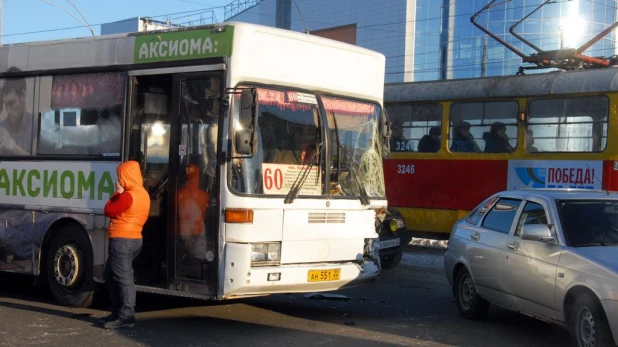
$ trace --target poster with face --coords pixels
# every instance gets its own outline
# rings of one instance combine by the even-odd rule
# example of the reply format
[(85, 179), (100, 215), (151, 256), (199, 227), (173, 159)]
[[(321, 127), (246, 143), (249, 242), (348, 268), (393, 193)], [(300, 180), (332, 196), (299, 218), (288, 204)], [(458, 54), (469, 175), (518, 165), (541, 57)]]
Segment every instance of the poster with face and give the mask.
[[(32, 141), (33, 109), (34, 87), (33, 78), (8, 78), (0, 80), (0, 99), (1, 103), (0, 120), (0, 156), (14, 156), (27, 155), (31, 154)], [(7, 72), (19, 72), (19, 68), (11, 67)]]

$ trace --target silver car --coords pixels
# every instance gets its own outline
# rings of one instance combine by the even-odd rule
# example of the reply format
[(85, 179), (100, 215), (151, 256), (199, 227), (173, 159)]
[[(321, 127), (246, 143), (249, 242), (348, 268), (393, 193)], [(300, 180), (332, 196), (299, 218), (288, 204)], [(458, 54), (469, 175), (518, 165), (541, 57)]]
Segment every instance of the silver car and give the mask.
[(558, 324), (568, 328), (577, 346), (614, 346), (618, 344), (618, 193), (582, 190), (543, 190), (533, 189), (501, 192), (490, 197), (453, 226), (444, 260), (446, 276), (451, 285), (461, 316), (470, 319), (480, 319), (487, 311), (489, 302), (542, 320)]

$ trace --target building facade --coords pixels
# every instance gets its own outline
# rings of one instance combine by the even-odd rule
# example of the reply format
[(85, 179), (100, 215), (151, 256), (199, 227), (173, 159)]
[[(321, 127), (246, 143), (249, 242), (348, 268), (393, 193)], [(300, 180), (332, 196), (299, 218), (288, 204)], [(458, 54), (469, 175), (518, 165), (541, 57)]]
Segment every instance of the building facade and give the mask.
[[(386, 56), (386, 82), (399, 82), (509, 75), (516, 73), (522, 64), (520, 57), (473, 25), (470, 20), (472, 15), (488, 4), (491, 0), (387, 0), (381, 1), (359, 0), (263, 0), (250, 2), (251, 6), (225, 20), (248, 22), (284, 28), (337, 39), (381, 52)], [(575, 0), (552, 3), (536, 9), (547, 0), (514, 0), (501, 1), (478, 16), (477, 23), (483, 26), (518, 50), (526, 54), (536, 53), (534, 49), (509, 33), (510, 27), (534, 11), (527, 19), (517, 25), (514, 32), (544, 51), (572, 47), (578, 47), (617, 21), (617, 6), (615, 0)], [(595, 57), (608, 57), (616, 54), (616, 39), (613, 31), (583, 53)], [(250, 1), (236, 0), (240, 4)], [(535, 70), (531, 73), (548, 70)]]

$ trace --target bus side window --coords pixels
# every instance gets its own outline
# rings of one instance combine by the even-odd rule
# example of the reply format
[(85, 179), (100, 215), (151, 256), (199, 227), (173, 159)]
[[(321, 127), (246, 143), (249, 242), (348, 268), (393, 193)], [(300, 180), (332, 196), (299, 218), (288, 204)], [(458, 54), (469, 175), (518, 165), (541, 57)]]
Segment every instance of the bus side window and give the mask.
[(41, 79), (39, 126), (37, 149), (37, 154), (50, 155), (82, 155), (106, 157), (120, 157), (125, 82), (123, 73), (89, 73), (84, 74), (47, 76)]
[(534, 147), (540, 152), (600, 152), (606, 149), (609, 106), (609, 99), (604, 96), (588, 96), (584, 97), (576, 97), (532, 100), (528, 107), (528, 119), (527, 130), (534, 135)]

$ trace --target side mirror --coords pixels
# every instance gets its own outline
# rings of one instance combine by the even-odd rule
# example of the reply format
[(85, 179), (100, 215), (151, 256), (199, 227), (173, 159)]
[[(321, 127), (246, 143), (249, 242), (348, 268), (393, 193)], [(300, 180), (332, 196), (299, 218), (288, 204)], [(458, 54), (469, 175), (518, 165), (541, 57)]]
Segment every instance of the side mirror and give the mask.
[(529, 225), (524, 225), (522, 230), (521, 237), (522, 239), (526, 240), (541, 241), (546, 242), (554, 240), (551, 231), (550, 226), (546, 224), (527, 224)]
[(380, 118), (380, 134), (382, 138), (383, 147), (382, 156), (383, 158), (387, 158), (390, 153), (390, 141), (392, 134), (390, 123), (388, 119), (387, 111), (383, 108)]
[(241, 107), (239, 117), (239, 121), (242, 128), (245, 129), (250, 128), (254, 125), (257, 118), (258, 110), (257, 94), (257, 90), (252, 88), (253, 89), (246, 89), (242, 90), (241, 95)]
[(235, 149), (237, 154), (244, 155), (250, 155), (253, 153), (252, 149), (253, 147), (251, 143), (252, 131), (248, 130), (236, 130), (235, 133)]

